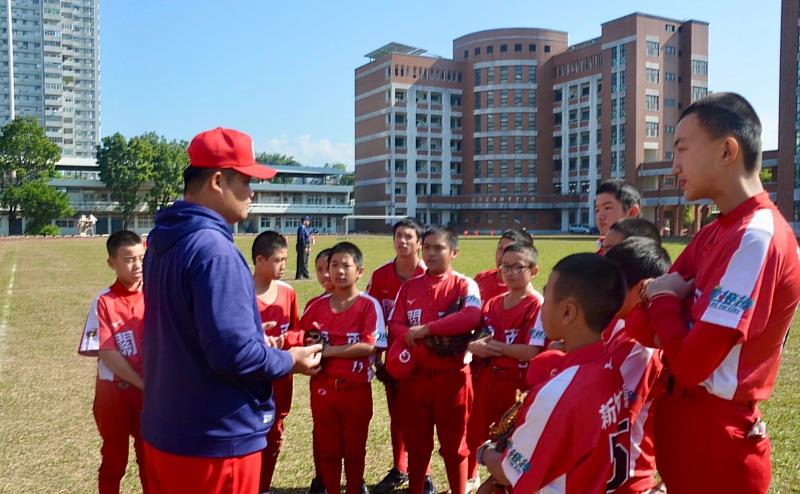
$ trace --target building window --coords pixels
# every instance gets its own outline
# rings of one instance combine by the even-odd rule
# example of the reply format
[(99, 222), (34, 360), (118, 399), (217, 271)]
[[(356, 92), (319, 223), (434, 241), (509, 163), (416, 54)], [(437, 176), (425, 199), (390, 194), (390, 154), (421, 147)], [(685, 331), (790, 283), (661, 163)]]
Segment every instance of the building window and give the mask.
[(536, 72), (537, 70), (535, 65), (532, 65), (528, 67), (528, 82), (531, 83), (535, 83), (536, 81)]
[(675, 126), (665, 125), (664, 130), (665, 134), (669, 135), (673, 135), (675, 131)]
[(536, 44), (529, 44), (529, 48), (528, 46), (529, 52), (536, 52)]
[(509, 114), (503, 113), (501, 114), (500, 115), (500, 130), (507, 130), (508, 128), (508, 115)]
[(676, 48), (673, 46), (669, 45), (665, 45), (664, 52), (665, 50), (665, 54), (670, 55), (675, 55), (676, 53)]
[(676, 28), (675, 25), (670, 24), (666, 24), (665, 27), (666, 32), (675, 32)]
[(659, 69), (649, 68), (647, 68), (646, 71), (647, 83), (652, 84), (658, 84), (659, 82)]
[(503, 53), (507, 52), (508, 48), (509, 47), (505, 44), (501, 44), (500, 47), (500, 52)]
[(708, 93), (708, 88), (700, 86), (692, 86), (692, 101), (696, 101), (696, 100), (704, 98)]
[(468, 50), (464, 50), (464, 59), (467, 59), (468, 57), (469, 50), (468, 52)]
[(520, 107), (518, 106), (522, 106), (522, 90), (517, 90), (515, 91), (514, 92), (514, 105)]
[(646, 122), (646, 137), (658, 137), (659, 133), (659, 123), (657, 122)]
[(677, 106), (676, 101), (675, 99), (671, 98), (666, 98), (665, 101), (665, 107), (669, 108), (673, 108)]
[(494, 106), (494, 92), (492, 91), (487, 91), (487, 101), (486, 105), (488, 109)]
[(508, 91), (504, 90), (500, 92), (500, 106), (505, 107), (508, 105)]
[(486, 52), (488, 54), (492, 54), (493, 52), (493, 46), (491, 45), (487, 47)]
[(659, 96), (655, 95), (646, 95), (646, 111), (659, 111)]
[(708, 62), (700, 60), (691, 60), (692, 75), (703, 76), (708, 76)]
[(523, 67), (520, 65), (516, 65), (518, 66), (514, 66), (514, 80), (517, 81), (522, 81), (523, 77)]
[(486, 115), (487, 117), (487, 131), (491, 131), (495, 129), (495, 114), (491, 113), (490, 113)]
[(494, 76), (495, 70), (494, 72), (494, 67), (488, 67), (487, 70), (487, 84), (491, 84), (495, 82)]
[(474, 47), (474, 55), (477, 56), (481, 54), (481, 49), (480, 47), (476, 47), (475, 49)]
[(549, 45), (544, 45), (544, 52), (546, 53), (550, 53), (551, 50), (551, 46)]
[(521, 130), (523, 129), (522, 122), (522, 114), (520, 113), (515, 113), (514, 116), (514, 129), (517, 130)]
[(522, 44), (515, 44), (514, 47), (514, 51), (517, 52), (521, 52), (522, 50)]
[(676, 79), (676, 74), (671, 72), (666, 72), (665, 75), (665, 80), (668, 81), (675, 81)]
[(659, 41), (646, 41), (646, 52), (647, 56), (652, 57), (659, 57)]
[(500, 83), (507, 83), (508, 81), (508, 67), (504, 66), (500, 68)]
[(474, 85), (478, 87), (481, 83), (481, 69), (478, 68), (474, 70), (475, 81)]
[(480, 92), (476, 92), (474, 96), (475, 96), (475, 107), (476, 109), (480, 109), (482, 106), (482, 102), (481, 104), (482, 99), (481, 94)]

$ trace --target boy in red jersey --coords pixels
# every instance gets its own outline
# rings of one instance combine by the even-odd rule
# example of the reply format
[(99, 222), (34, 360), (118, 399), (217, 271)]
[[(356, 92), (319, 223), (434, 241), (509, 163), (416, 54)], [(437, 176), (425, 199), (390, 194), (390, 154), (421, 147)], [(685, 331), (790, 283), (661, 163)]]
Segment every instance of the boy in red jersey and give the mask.
[(800, 296), (800, 262), (795, 234), (765, 192), (758, 175), (761, 165), (761, 123), (752, 106), (737, 93), (716, 93), (694, 102), (682, 112), (675, 133), (675, 156), (672, 169), (687, 200), (712, 199), (721, 214), (697, 234), (672, 266), (671, 273), (653, 280), (645, 288), (644, 324), (630, 327), (631, 334), (644, 341), (658, 343), (663, 350), (670, 380), (668, 390), (655, 403), (655, 431), (657, 467), (670, 493), (703, 492), (766, 493), (771, 479), (770, 444), (757, 402), (769, 399), (778, 370), (781, 354)]
[(433, 433), (436, 428), (452, 494), (464, 494), (466, 489), (468, 448), (466, 442), (466, 426), (472, 399), (472, 386), (469, 367), (465, 362), (465, 347), (446, 356), (437, 354), (428, 345), (435, 338), (459, 338), (472, 333), (480, 323), (480, 297), (477, 285), (473, 280), (452, 270), (451, 264), (458, 254), (458, 238), (451, 229), (434, 225), (423, 234), (423, 256), (428, 269), (425, 274), (408, 280), (400, 288), (390, 320), (390, 332), (396, 345), (401, 340), (414, 349), (419, 363), (410, 379), (399, 384), (403, 434), (407, 444), (409, 461), (409, 493), (422, 494), (427, 470), (433, 449)]
[(655, 485), (654, 417), (653, 410), (654, 401), (663, 392), (661, 351), (646, 347), (635, 340), (625, 331), (625, 319), (639, 302), (645, 280), (659, 276), (667, 272), (670, 266), (670, 256), (658, 243), (650, 238), (631, 236), (607, 251), (605, 256), (620, 266), (628, 287), (628, 294), (624, 304), (613, 321), (602, 334), (607, 350), (611, 355), (615, 366), (621, 370), (625, 389), (630, 401), (629, 411), (631, 431), (631, 445), (629, 461), (629, 478), (624, 484), (608, 486), (617, 494), (636, 494), (650, 492)]
[(140, 478), (144, 492), (148, 492), (139, 424), (143, 398), (142, 353), (144, 303), (142, 289), (142, 266), (145, 250), (142, 240), (135, 232), (122, 230), (111, 235), (106, 243), (108, 255), (107, 264), (114, 270), (116, 277), (115, 283), (98, 295), (91, 306), (79, 348), (79, 355), (98, 356), (98, 367), (93, 411), (98, 430), (102, 440), (98, 486), (100, 494), (119, 493), (120, 484), (127, 466), (129, 447), (129, 438), (133, 437)]
[(596, 225), (601, 236), (599, 244), (602, 245), (602, 240), (614, 223), (626, 218), (637, 218), (641, 211), (641, 195), (635, 187), (623, 180), (612, 179), (601, 183), (598, 187), (594, 204)]
[[(302, 333), (299, 328), (299, 322), (296, 293), (290, 285), (282, 281), (288, 256), (288, 243), (282, 235), (273, 231), (264, 231), (255, 238), (251, 251), (255, 267), (253, 275), (257, 305), (269, 344), (280, 350), (302, 345)], [(272, 386), (275, 409), (275, 420), (267, 436), (267, 448), (262, 451), (262, 465), (260, 481), (260, 493), (266, 493), (270, 491), (273, 474), (283, 439), (286, 418), (291, 410), (293, 391), (292, 374), (272, 382)]]
[(468, 426), (468, 444), (470, 448), (470, 481), (478, 478), (476, 456), (477, 448), (489, 438), (489, 426), (500, 419), (504, 412), (515, 403), (517, 390), (527, 390), (525, 381), (528, 362), (544, 348), (545, 334), (534, 328), (541, 304), (541, 296), (532, 288), (531, 281), (538, 272), (537, 262), (538, 253), (534, 247), (526, 244), (512, 243), (505, 248), (501, 258), (500, 269), (504, 284), (510, 289), (507, 293), (494, 297), (483, 305), (481, 329), (489, 335), (470, 343), (469, 348), (472, 353), (483, 360), (474, 377), (474, 399)]
[(312, 378), (310, 384), (311, 406), (319, 457), (319, 468), (326, 491), (335, 493), (340, 491), (342, 461), (345, 469), (347, 494), (360, 494), (362, 489), (368, 430), (373, 411), (371, 390), (372, 358), (376, 348), (385, 348), (387, 339), (385, 324), (379, 303), (373, 298), (359, 291), (355, 283), (363, 276), (363, 256), (359, 248), (349, 242), (340, 242), (331, 249), (329, 260), (329, 272), (334, 288), (332, 293), (316, 300), (308, 306), (301, 319), (301, 326), (305, 332), (317, 331), (328, 344), (324, 347), (321, 372)]
[[(393, 244), (396, 257), (373, 272), (367, 287), (367, 293), (380, 302), (387, 322), (394, 305), (394, 301), (402, 283), (411, 278), (424, 274), (425, 265), (420, 256), (422, 228), (415, 220), (408, 218), (396, 222), (393, 227)], [(408, 481), (408, 466), (407, 453), (401, 430), (396, 384), (391, 382), (385, 382), (385, 387), (390, 418), (390, 426), (393, 456), (393, 467), (375, 487), (374, 492), (378, 494), (385, 494), (406, 485)], [(426, 494), (433, 494), (435, 491), (431, 478), (426, 476)], [(380, 357), (376, 362), (376, 368), (380, 370), (382, 363)], [(377, 375), (381, 378), (382, 371)]]
[(626, 396), (619, 371), (614, 367), (602, 341), (601, 334), (621, 307), (626, 295), (625, 282), (619, 268), (612, 262), (594, 254), (574, 254), (556, 263), (545, 287), (545, 297), (541, 311), (543, 324), (548, 338), (565, 341), (566, 353), (554, 351), (543, 352), (533, 362), (555, 354), (552, 376), (530, 390), (516, 417), (516, 427), (504, 451), (498, 451), (494, 443), (486, 443), (478, 449), (478, 461), (486, 466), (492, 476), (481, 489), (490, 488), (490, 483), (507, 487), (512, 493), (557, 492), (568, 494), (602, 493), (614, 474), (627, 475), (627, 456), (621, 456), (619, 464), (614, 466), (615, 455), (623, 450), (629, 439)]
[(475, 275), (475, 281), (479, 288), (481, 297), (484, 304), (489, 300), (508, 291), (508, 287), (504, 283), (499, 267), (501, 262), (501, 258), (506, 247), (513, 243), (517, 243), (533, 245), (533, 239), (530, 233), (524, 230), (518, 229), (508, 229), (502, 233), (495, 252), (495, 267), (481, 272)]

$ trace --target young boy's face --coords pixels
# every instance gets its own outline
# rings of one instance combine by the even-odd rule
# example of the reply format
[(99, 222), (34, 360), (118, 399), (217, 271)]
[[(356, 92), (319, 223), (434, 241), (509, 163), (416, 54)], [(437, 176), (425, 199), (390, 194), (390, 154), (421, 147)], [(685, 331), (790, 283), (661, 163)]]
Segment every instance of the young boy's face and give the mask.
[(330, 278), (328, 268), (328, 256), (320, 256), (316, 261), (315, 265), (316, 271), (316, 278), (319, 284), (323, 287), (326, 292), (333, 290), (333, 284)]
[(416, 230), (408, 227), (399, 227), (394, 233), (394, 247), (397, 257), (408, 257), (413, 255), (418, 252), (421, 246), (420, 240), (417, 236)]
[(498, 244), (495, 254), (495, 266), (500, 266), (503, 253), (506, 247), (512, 243), (513, 243), (513, 239), (503, 238)]
[(130, 246), (123, 246), (118, 248), (114, 256), (108, 259), (108, 264), (115, 272), (118, 280), (126, 285), (133, 285), (142, 281), (142, 270), (143, 260), (145, 253), (145, 247), (141, 244), (137, 244)]
[(615, 196), (609, 193), (601, 193), (596, 196), (595, 203), (595, 219), (598, 230), (601, 235), (606, 235), (613, 224), (620, 220), (629, 216), (629, 212), (624, 209), (622, 203), (617, 200)]
[(432, 234), (425, 237), (423, 244), (423, 257), (429, 273), (433, 275), (437, 275), (445, 273), (449, 268), (452, 262), (458, 256), (458, 249), (452, 249), (445, 235), (440, 235)]
[(510, 290), (519, 289), (527, 287), (531, 280), (538, 272), (538, 268), (530, 262), (524, 254), (519, 252), (507, 252), (501, 256), (500, 268), (503, 281)]
[(256, 265), (257, 271), (270, 280), (278, 280), (283, 277), (288, 257), (288, 248), (277, 249), (270, 257), (265, 257), (260, 255), (256, 257)]
[(329, 275), (335, 288), (347, 288), (354, 285), (362, 276), (364, 271), (363, 267), (358, 267), (353, 256), (347, 253), (336, 253), (330, 258)]
[(675, 151), (672, 168), (672, 172), (677, 178), (678, 185), (687, 200), (695, 200), (705, 198), (713, 198), (714, 193), (712, 187), (719, 182), (719, 173), (723, 173), (728, 170), (715, 166), (716, 158), (721, 152), (721, 147), (724, 139), (713, 140), (701, 126), (696, 115), (690, 114), (679, 122), (676, 128), (675, 141)]

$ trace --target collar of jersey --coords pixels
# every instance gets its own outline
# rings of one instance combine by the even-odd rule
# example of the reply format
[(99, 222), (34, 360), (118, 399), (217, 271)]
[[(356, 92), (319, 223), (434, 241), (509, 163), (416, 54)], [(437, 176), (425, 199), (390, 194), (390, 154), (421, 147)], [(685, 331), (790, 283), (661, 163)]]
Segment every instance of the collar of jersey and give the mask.
[(742, 219), (755, 210), (767, 207), (773, 207), (773, 204), (767, 192), (765, 191), (754, 196), (739, 204), (736, 208), (726, 215), (720, 214), (718, 218), (721, 223), (725, 225), (729, 225)]

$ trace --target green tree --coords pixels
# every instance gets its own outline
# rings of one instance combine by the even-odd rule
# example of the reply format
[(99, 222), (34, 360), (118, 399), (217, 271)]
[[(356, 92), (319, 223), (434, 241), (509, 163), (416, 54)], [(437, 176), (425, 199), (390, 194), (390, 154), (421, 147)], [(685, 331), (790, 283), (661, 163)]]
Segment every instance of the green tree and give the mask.
[(22, 188), (25, 184), (41, 180), (45, 181), (55, 176), (55, 165), (61, 156), (60, 148), (48, 140), (43, 129), (34, 117), (21, 117), (13, 120), (0, 129), (0, 205), (7, 212), (10, 226), (16, 221), (17, 213), (20, 209), (23, 195)]
[(344, 172), (340, 177), (340, 184), (353, 186), (355, 183), (355, 174), (352, 172), (348, 172), (345, 164), (340, 162), (334, 163), (327, 163), (323, 166), (326, 168), (330, 168), (335, 169), (339, 171)]
[(186, 151), (188, 144), (184, 141), (168, 141), (164, 136), (159, 136), (154, 133), (149, 133), (141, 136), (150, 142), (154, 150), (154, 154), (152, 174), (152, 187), (149, 191), (147, 201), (149, 212), (154, 213), (181, 197), (183, 188), (183, 172), (188, 164), (188, 156)]
[(156, 152), (151, 138), (146, 136), (134, 137), (128, 140), (118, 132), (113, 135), (103, 138), (97, 149), (97, 160), (101, 179), (109, 190), (111, 199), (118, 202), (117, 210), (123, 215), (123, 228), (127, 229), (135, 212), (146, 202), (147, 196), (145, 188), (153, 177), (153, 171)]
[(52, 220), (73, 215), (74, 211), (70, 205), (69, 199), (66, 193), (58, 191), (44, 180), (39, 180), (26, 183), (20, 187), (20, 204), (27, 220), (25, 232), (32, 235), (53, 234)]
[(263, 164), (278, 166), (302, 166), (293, 156), (276, 153), (267, 153), (261, 152), (256, 155), (256, 161)]

